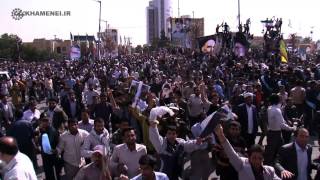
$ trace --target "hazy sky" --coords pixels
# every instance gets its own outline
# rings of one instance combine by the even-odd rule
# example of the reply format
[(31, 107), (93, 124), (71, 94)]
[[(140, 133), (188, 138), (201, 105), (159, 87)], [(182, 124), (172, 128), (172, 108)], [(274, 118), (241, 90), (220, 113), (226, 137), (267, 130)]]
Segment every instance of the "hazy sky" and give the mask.
[[(59, 38), (66, 39), (70, 39), (70, 31), (75, 35), (80, 34), (96, 35), (98, 28), (99, 4), (92, 0), (0, 0), (0, 34), (7, 33), (17, 34), (22, 38), (24, 42), (31, 41), (35, 38), (43, 38), (52, 39), (55, 35)], [(249, 16), (252, 22), (251, 31), (256, 35), (261, 35), (262, 25), (260, 21), (268, 17), (283, 17), (283, 31), (286, 38), (288, 33), (295, 32), (303, 36), (310, 36), (310, 32), (313, 26), (313, 39), (320, 39), (320, 22), (318, 16), (320, 4), (320, 0), (241, 0), (241, 19), (243, 23)], [(149, 0), (102, 0), (102, 19), (107, 20), (111, 27), (118, 28), (121, 36), (131, 37), (134, 45), (139, 44), (144, 44), (146, 41), (146, 8), (148, 4)], [(237, 0), (180, 0), (180, 15), (192, 15), (193, 10), (196, 17), (205, 17), (205, 35), (214, 34), (216, 25), (224, 21), (228, 22), (233, 30), (236, 30), (237, 20)], [(71, 11), (71, 17), (24, 17), (18, 21), (12, 19), (11, 13), (14, 8), (19, 8), (23, 10), (48, 10)], [(173, 16), (178, 16), (178, 0), (173, 0)], [(102, 30), (106, 28), (106, 23), (101, 21)], [(287, 27), (291, 19), (292, 28)]]

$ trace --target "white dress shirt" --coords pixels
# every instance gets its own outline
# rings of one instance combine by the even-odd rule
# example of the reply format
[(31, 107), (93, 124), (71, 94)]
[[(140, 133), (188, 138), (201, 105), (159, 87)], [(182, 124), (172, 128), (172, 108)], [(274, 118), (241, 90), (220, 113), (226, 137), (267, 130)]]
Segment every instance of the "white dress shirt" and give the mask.
[(252, 134), (253, 132), (253, 113), (252, 106), (250, 106), (246, 105), (246, 107), (248, 118), (248, 134)]
[(92, 105), (93, 103), (93, 97), (99, 96), (99, 93), (97, 91), (93, 90), (94, 91), (89, 90), (84, 93), (86, 104), (87, 105)]
[(274, 131), (278, 131), (285, 130), (290, 131), (294, 130), (294, 128), (287, 125), (284, 120), (281, 109), (276, 105), (273, 105), (268, 108), (268, 130)]
[(68, 131), (62, 134), (59, 139), (59, 143), (57, 147), (57, 151), (59, 152), (59, 155), (63, 150), (64, 152), (63, 160), (71, 165), (72, 165), (76, 167), (80, 167), (85, 164), (85, 162), (83, 158), (81, 158), (81, 147), (84, 142), (85, 138), (90, 134), (86, 131), (81, 129), (78, 129), (78, 133), (75, 135), (73, 135)]
[(307, 168), (308, 164), (308, 158), (307, 151), (306, 149), (302, 149), (296, 142), (295, 145), (297, 156), (298, 175), (297, 180), (307, 180), (308, 178)]
[(37, 177), (31, 161), (26, 155), (20, 152), (18, 152), (15, 156), (4, 168), (4, 180), (37, 180)]
[(39, 119), (40, 119), (40, 115), (41, 115), (40, 111), (37, 109), (35, 109), (35, 112), (33, 112), (29, 109), (23, 113), (23, 118), (21, 119), (26, 120), (31, 122), (34, 118)]

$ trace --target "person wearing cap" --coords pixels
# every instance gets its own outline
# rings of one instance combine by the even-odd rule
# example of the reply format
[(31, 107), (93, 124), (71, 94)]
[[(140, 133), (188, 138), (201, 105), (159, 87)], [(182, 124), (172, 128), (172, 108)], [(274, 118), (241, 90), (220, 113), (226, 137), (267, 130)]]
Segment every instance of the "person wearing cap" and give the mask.
[(236, 113), (238, 117), (237, 121), (241, 124), (241, 135), (246, 141), (247, 148), (249, 148), (253, 145), (255, 144), (255, 139), (257, 134), (258, 128), (258, 116), (256, 107), (252, 104), (253, 102), (253, 94), (248, 92), (243, 94), (245, 102), (245, 103), (240, 104), (236, 109)]
[(28, 157), (24, 154), (20, 152), (19, 151), (17, 143), (15, 139), (7, 136), (5, 137), (0, 138), (0, 161), (2, 161), (1, 166), (3, 166), (2, 162), (4, 162), (4, 166), (1, 170), (3, 174), (3, 179), (6, 180), (37, 180), (37, 177), (33, 166), (32, 163)]
[(147, 150), (145, 145), (140, 144), (136, 143), (136, 135), (134, 129), (130, 127), (129, 127), (122, 130), (122, 137), (124, 141), (124, 143), (116, 146), (114, 148), (113, 153), (111, 157), (111, 167), (115, 170), (116, 174), (123, 174), (127, 175), (131, 178), (139, 174), (139, 166), (138, 162), (141, 156), (147, 154)]
[(52, 152), (46, 152), (44, 145), (44, 141), (45, 141), (44, 137), (47, 136), (49, 140), (49, 142), (51, 149), (52, 150), (56, 149), (57, 146), (59, 141), (59, 132), (55, 129), (52, 126), (50, 122), (49, 117), (47, 113), (42, 113), (40, 117), (40, 122), (39, 126), (40, 132), (40, 136), (38, 142), (40, 143), (41, 151), (41, 155), (43, 162), (43, 167), (45, 174), (46, 180), (53, 180), (60, 179), (59, 175), (62, 168), (58, 156)]
[[(158, 129), (158, 125), (159, 121), (158, 121), (164, 114), (161, 116), (153, 115), (153, 111), (158, 109), (153, 108), (150, 113), (149, 122), (150, 123), (149, 130), (149, 138), (154, 147), (156, 151), (160, 156), (160, 157), (163, 162), (162, 167), (161, 165), (160, 171), (166, 173), (171, 180), (177, 180), (179, 176), (182, 164), (181, 166), (178, 161), (179, 158), (182, 158), (184, 152), (192, 152), (195, 150), (199, 149), (202, 142), (200, 138), (196, 140), (187, 140), (187, 141), (183, 139), (177, 138), (177, 126), (166, 126), (166, 136), (164, 137), (161, 136)], [(168, 111), (167, 111), (172, 117), (175, 113)], [(164, 107), (163, 109), (159, 109), (162, 114), (165, 110)]]
[(110, 173), (107, 156), (105, 149), (106, 148), (102, 145), (96, 145), (98, 146), (94, 146), (91, 156), (91, 158), (92, 162), (89, 164), (81, 168), (78, 172), (74, 179), (77, 180), (110, 180), (112, 179)]
[[(160, 172), (156, 172), (155, 170), (156, 164), (157, 163), (155, 158), (150, 155), (144, 155), (140, 157), (139, 161), (140, 169), (141, 173), (135, 177), (130, 180), (169, 180), (168, 176), (165, 174)], [(122, 176), (124, 175), (120, 176), (120, 180), (128, 180), (130, 179), (126, 176)]]

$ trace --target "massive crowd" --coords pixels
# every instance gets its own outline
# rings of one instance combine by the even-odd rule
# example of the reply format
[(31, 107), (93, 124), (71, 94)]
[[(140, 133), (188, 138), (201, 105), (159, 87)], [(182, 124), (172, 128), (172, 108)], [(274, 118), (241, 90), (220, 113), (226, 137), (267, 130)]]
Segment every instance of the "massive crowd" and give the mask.
[[(19, 179), (36, 179), (35, 170), (39, 169), (37, 154), (41, 154), (46, 180), (66, 178), (79, 180), (92, 179), (176, 180), (181, 179), (200, 180), (208, 179), (213, 172), (222, 180), (251, 180), (283, 179), (310, 180), (312, 169), (319, 171), (318, 159), (311, 159), (312, 147), (308, 144), (310, 136), (316, 137), (319, 133), (320, 85), (320, 58), (313, 56), (304, 61), (292, 55), (288, 63), (280, 64), (271, 60), (265, 62), (258, 52), (251, 51), (245, 58), (236, 59), (229, 55), (219, 57), (178, 49), (162, 50), (151, 53), (140, 53), (93, 61), (52, 61), (43, 63), (1, 62), (0, 69), (9, 71), (10, 78), (1, 77), (1, 91), (0, 117), (2, 138), (0, 140), (0, 158), (4, 164), (1, 172), (5, 180), (15, 176)], [(223, 122), (210, 126), (208, 121), (222, 109), (229, 111)], [(46, 103), (45, 107), (39, 108), (41, 103)], [(318, 172), (315, 179), (320, 179)], [(138, 82), (136, 87), (133, 82)], [(143, 90), (142, 86), (148, 87)]]

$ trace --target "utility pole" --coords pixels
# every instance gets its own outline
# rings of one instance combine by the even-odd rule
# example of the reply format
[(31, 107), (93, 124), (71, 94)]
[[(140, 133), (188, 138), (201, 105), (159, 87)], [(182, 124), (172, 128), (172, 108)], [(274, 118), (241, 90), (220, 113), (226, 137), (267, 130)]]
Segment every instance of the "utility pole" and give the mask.
[(180, 18), (180, 0), (178, 0), (178, 18)]
[(100, 61), (100, 53), (101, 39), (101, 0), (93, 0), (99, 3), (99, 24), (98, 39), (98, 58)]
[(238, 0), (238, 25), (239, 27), (241, 23), (240, 14), (240, 0)]

